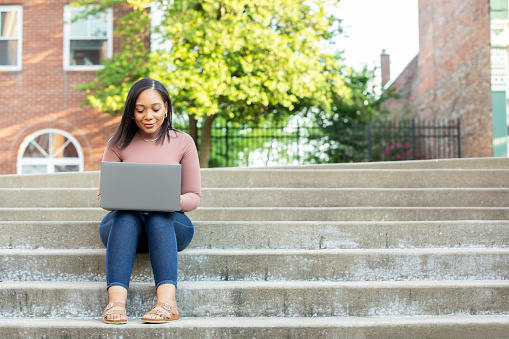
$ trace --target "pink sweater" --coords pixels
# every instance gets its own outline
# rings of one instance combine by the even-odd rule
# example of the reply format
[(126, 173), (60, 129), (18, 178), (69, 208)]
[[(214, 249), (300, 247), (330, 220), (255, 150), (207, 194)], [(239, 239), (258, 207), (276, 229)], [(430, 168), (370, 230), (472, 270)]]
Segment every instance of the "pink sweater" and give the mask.
[[(181, 164), (182, 168), (181, 181), (181, 212), (186, 212), (191, 211), (197, 208), (201, 199), (201, 179), (198, 155), (194, 141), (189, 135), (183, 132), (176, 132), (170, 131), (170, 141), (167, 137), (163, 144), (157, 144), (154, 142), (145, 142), (143, 138), (149, 140), (155, 137), (147, 135), (141, 135), (142, 132), (138, 131), (131, 142), (125, 149), (121, 150), (120, 146), (106, 147), (103, 157), (103, 161), (116, 162), (152, 163)], [(101, 188), (99, 183), (98, 200), (100, 204), (101, 192)]]

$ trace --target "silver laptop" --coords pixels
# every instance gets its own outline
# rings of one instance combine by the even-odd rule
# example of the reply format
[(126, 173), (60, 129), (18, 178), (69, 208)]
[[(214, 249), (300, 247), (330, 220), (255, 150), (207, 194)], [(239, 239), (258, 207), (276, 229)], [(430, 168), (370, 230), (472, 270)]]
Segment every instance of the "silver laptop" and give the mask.
[(162, 212), (180, 211), (181, 178), (181, 164), (158, 164), (138, 163), (116, 162), (101, 162), (101, 208), (112, 210), (164, 211)]

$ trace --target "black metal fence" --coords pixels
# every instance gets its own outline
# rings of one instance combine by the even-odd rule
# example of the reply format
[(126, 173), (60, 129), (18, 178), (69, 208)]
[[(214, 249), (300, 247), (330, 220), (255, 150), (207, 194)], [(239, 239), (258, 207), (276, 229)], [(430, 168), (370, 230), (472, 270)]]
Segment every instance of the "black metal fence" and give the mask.
[(461, 158), (460, 124), (459, 120), (435, 122), (414, 120), (396, 123), (382, 122), (366, 124), (354, 124), (347, 121), (340, 124), (318, 127), (310, 127), (302, 122), (281, 125), (277, 124), (265, 127), (245, 126), (229, 122), (217, 125), (212, 129), (212, 146), (209, 163), (210, 167), (234, 167), (257, 166), (294, 165), (325, 163), (414, 160), (449, 158)]

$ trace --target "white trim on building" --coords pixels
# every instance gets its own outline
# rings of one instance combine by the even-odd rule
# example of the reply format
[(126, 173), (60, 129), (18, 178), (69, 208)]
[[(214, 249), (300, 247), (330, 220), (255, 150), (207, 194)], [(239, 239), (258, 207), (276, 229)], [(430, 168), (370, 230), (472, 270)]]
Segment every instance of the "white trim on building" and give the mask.
[[(84, 157), (82, 149), (77, 139), (70, 134), (62, 130), (52, 128), (40, 130), (28, 136), (22, 143), (18, 151), (17, 162), (17, 174), (24, 174), (53, 173), (59, 172), (74, 171), (84, 171)], [(61, 155), (65, 155), (65, 149), (70, 145), (75, 148), (75, 156), (67, 157)], [(38, 143), (39, 137), (46, 135), (48, 136), (41, 139), (45, 141), (44, 146)], [(63, 137), (61, 145), (56, 143), (57, 137)], [(27, 157), (27, 152), (32, 154)], [(32, 152), (31, 151), (26, 148), (31, 148)]]
[[(17, 16), (16, 20), (10, 22), (15, 24), (14, 28), (11, 23), (10, 29), (16, 29), (16, 35), (15, 37), (7, 35), (8, 36), (2, 36), (5, 34), (0, 34), (0, 41), (17, 41), (16, 52), (16, 65), (4, 65), (0, 64), (0, 71), (20, 71), (22, 68), (22, 59), (23, 25), (23, 7), (19, 5), (0, 5), (0, 16), (2, 12), (16, 12)], [(0, 22), (0, 26), (4, 24), (3, 22)]]
[[(64, 8), (64, 39), (63, 64), (64, 70), (71, 71), (95, 71), (104, 68), (103, 64), (98, 64), (90, 61), (83, 64), (72, 64), (71, 45), (71, 40), (75, 42), (84, 42), (105, 41), (105, 46), (106, 50), (104, 58), (111, 58), (113, 55), (113, 13), (112, 9), (108, 9), (101, 15), (94, 17), (89, 17), (85, 19), (80, 19), (73, 23), (71, 23), (72, 17), (85, 8), (67, 5)], [(106, 19), (105, 27), (102, 27), (102, 30), (97, 31), (97, 25), (101, 19)], [(72, 32), (72, 27), (78, 27), (79, 25), (85, 32), (77, 32), (82, 35)], [(95, 34), (98, 32), (104, 32), (104, 34)]]

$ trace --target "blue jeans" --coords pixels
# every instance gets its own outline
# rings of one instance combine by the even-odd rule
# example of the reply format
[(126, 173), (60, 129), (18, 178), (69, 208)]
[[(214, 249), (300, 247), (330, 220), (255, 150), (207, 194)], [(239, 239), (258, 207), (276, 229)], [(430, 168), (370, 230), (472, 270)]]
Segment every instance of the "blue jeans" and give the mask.
[(101, 222), (99, 230), (101, 240), (106, 247), (106, 268), (107, 288), (114, 286), (121, 286), (128, 289), (131, 274), (134, 263), (136, 253), (149, 252), (156, 288), (162, 284), (169, 283), (177, 286), (178, 268), (178, 261), (177, 252), (186, 248), (190, 243), (194, 234), (194, 228), (189, 218), (183, 212), (153, 212), (121, 211), (117, 210), (107, 214)]

